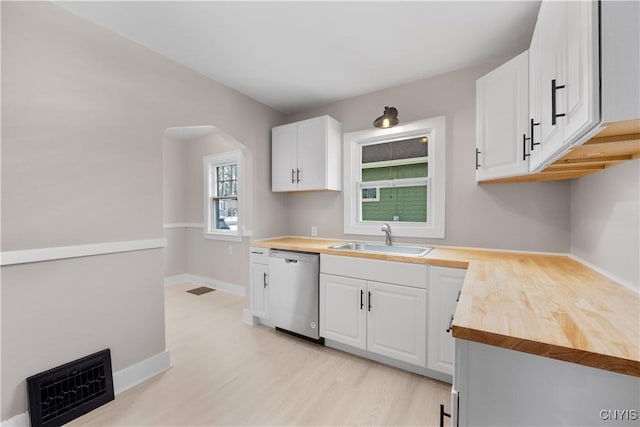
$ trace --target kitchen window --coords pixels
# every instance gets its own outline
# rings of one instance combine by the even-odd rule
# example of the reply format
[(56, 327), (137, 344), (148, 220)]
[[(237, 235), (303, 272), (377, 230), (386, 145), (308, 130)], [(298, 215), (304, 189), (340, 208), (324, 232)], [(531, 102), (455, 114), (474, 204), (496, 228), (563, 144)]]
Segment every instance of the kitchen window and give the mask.
[(345, 134), (345, 211), (345, 234), (381, 235), (380, 228), (383, 223), (390, 223), (393, 236), (444, 238), (445, 118), (439, 117), (410, 123), (390, 129), (373, 129)]
[(204, 157), (205, 197), (205, 238), (228, 240), (241, 240), (240, 210), (241, 206), (239, 197), (242, 186), (242, 160), (240, 151), (212, 155)]

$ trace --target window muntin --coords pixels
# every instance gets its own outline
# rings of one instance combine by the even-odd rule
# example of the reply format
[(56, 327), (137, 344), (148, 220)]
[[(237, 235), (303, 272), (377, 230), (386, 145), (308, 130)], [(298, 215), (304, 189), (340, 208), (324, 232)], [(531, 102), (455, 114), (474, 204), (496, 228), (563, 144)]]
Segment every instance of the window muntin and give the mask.
[(205, 218), (207, 218), (205, 235), (216, 236), (240, 236), (240, 204), (239, 199), (241, 191), (241, 156), (239, 151), (235, 152), (218, 154), (204, 157), (205, 181)]

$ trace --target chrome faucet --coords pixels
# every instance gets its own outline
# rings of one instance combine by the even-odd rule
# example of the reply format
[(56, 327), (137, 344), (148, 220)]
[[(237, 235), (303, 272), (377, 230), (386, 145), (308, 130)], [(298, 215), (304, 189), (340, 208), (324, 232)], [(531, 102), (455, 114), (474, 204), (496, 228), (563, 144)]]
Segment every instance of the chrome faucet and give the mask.
[(387, 246), (391, 246), (392, 245), (391, 230), (389, 224), (386, 223), (381, 227), (381, 231), (385, 232), (386, 238), (385, 242)]

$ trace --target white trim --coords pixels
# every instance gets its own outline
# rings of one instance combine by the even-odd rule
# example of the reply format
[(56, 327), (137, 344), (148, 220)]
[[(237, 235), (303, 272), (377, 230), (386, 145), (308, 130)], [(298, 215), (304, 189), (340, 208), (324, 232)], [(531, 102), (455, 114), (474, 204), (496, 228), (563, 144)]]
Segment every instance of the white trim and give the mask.
[(114, 392), (118, 394), (131, 388), (167, 370), (171, 367), (170, 360), (170, 354), (167, 350), (128, 367), (113, 374)]
[(174, 275), (172, 276), (168, 276), (164, 278), (164, 286), (167, 287), (172, 286), (177, 284), (186, 283), (190, 281), (188, 277), (188, 274), (184, 273), (182, 274)]
[(632, 291), (637, 294), (640, 294), (640, 288), (636, 285), (621, 278), (583, 259), (576, 255), (572, 254), (568, 254), (569, 257), (578, 262), (583, 264), (593, 270), (616, 282), (622, 286)]
[(180, 283), (190, 283), (196, 285), (203, 286), (222, 291), (239, 296), (246, 297), (246, 290), (244, 286), (229, 283), (218, 280), (192, 274), (186, 273), (173, 276), (165, 277), (165, 286), (171, 286)]
[[(129, 389), (171, 368), (170, 359), (170, 352), (164, 351), (121, 370), (113, 373), (113, 378), (114, 392), (116, 395)], [(30, 421), (28, 412), (24, 412), (0, 423), (0, 427), (30, 427)]]
[(243, 236), (239, 234), (234, 233), (214, 232), (203, 233), (204, 238), (210, 240), (214, 240), (231, 241), (240, 242), (243, 240)]
[(30, 427), (30, 421), (28, 412), (24, 412), (13, 417), (0, 423), (0, 427)]
[(166, 238), (155, 238), (157, 239), (136, 240), (113, 242), (68, 246), (0, 252), (0, 265), (4, 266), (27, 263), (64, 259), (124, 252), (163, 248), (166, 246)]
[(358, 149), (361, 145), (399, 140), (429, 134), (430, 144), (429, 151), (429, 179), (427, 183), (430, 199), (427, 223), (411, 223), (393, 222), (392, 233), (395, 237), (445, 238), (446, 144), (446, 116), (440, 116), (409, 123), (389, 129), (368, 129), (344, 134), (344, 184), (343, 188), (344, 200), (344, 234), (367, 235), (380, 235), (380, 226), (383, 222), (372, 222), (365, 223), (358, 221), (360, 196), (358, 183), (360, 176), (358, 165), (361, 152)]
[(242, 312), (242, 319), (241, 317), (242, 322), (250, 326), (254, 326), (260, 323), (257, 317), (253, 316), (250, 309), (246, 308), (244, 308)]
[(178, 228), (187, 228), (204, 229), (204, 224), (202, 223), (168, 223), (163, 225), (164, 230), (165, 229)]
[(362, 163), (362, 169), (381, 168), (385, 167), (402, 166), (408, 165), (428, 163), (429, 161), (429, 157), (426, 156), (422, 157), (417, 157), (413, 158), (382, 161), (374, 162)]
[[(244, 159), (241, 149), (227, 152), (214, 154), (203, 157), (203, 167), (204, 209), (203, 215), (204, 221), (204, 237), (223, 240), (242, 241), (242, 230), (244, 230), (244, 208), (246, 195), (244, 193), (245, 188)], [(230, 231), (223, 231), (216, 228), (212, 231), (211, 216), (211, 198), (215, 197), (212, 193), (211, 178), (210, 173), (212, 168), (237, 163), (237, 185), (236, 189), (237, 211), (237, 230), (232, 232)], [(236, 239), (230, 239), (229, 236), (236, 236)]]

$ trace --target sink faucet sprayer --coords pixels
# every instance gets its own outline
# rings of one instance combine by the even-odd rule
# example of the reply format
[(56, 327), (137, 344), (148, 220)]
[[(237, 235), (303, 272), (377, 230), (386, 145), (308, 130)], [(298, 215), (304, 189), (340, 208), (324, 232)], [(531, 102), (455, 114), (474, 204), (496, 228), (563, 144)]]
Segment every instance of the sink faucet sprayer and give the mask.
[(391, 246), (392, 245), (391, 230), (389, 224), (385, 223), (381, 228), (381, 231), (385, 232), (385, 236), (386, 238), (385, 242), (387, 246)]

